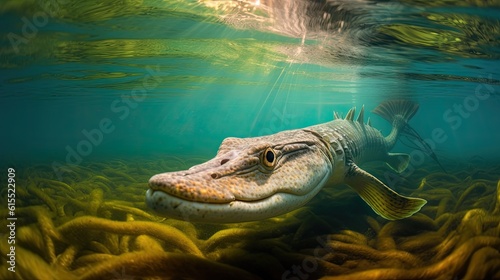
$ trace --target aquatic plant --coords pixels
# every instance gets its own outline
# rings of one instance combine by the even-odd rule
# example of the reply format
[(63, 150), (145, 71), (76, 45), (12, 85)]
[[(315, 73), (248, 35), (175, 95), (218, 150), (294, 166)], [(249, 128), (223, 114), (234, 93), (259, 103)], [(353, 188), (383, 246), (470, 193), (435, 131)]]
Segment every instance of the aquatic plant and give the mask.
[[(330, 279), (463, 279), (500, 278), (500, 166), (486, 170), (476, 169), (446, 174), (423, 169), (416, 170), (407, 182), (421, 182), (413, 189), (399, 189), (403, 192), (424, 198), (430, 202), (419, 213), (405, 220), (387, 221), (373, 216), (349, 187), (328, 188), (307, 206), (289, 214), (264, 221), (225, 225), (194, 224), (187, 221), (160, 218), (147, 211), (143, 200), (149, 176), (160, 171), (185, 168), (180, 160), (138, 160), (133, 162), (113, 161), (71, 168), (62, 181), (54, 179), (50, 169), (42, 166), (33, 167), (18, 174), (16, 210), (16, 273), (7, 271), (10, 246), (4, 233), (0, 246), (2, 257), (1, 279), (174, 279), (182, 278), (201, 279), (300, 279), (304, 277)], [(6, 228), (8, 211), (1, 210), (2, 227)]]

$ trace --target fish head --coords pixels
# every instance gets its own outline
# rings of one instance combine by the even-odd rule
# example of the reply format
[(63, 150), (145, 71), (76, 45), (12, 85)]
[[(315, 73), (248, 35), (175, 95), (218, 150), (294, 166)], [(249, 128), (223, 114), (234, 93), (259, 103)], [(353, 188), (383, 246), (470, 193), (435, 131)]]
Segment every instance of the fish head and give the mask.
[(226, 138), (222, 143), (216, 156), (212, 159), (183, 171), (169, 172), (154, 175), (149, 181), (149, 189), (146, 195), (146, 204), (160, 215), (184, 220), (204, 222), (240, 222), (264, 219), (286, 213), (300, 207), (312, 198), (328, 180), (332, 171), (332, 157), (327, 145), (310, 132), (301, 130), (279, 132), (273, 135), (253, 138)]

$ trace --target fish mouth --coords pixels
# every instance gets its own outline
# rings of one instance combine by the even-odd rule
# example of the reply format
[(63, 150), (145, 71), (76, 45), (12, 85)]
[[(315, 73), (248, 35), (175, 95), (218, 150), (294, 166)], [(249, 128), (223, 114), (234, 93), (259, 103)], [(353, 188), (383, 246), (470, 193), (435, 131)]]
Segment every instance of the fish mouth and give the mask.
[(229, 223), (255, 221), (273, 217), (289, 212), (304, 204), (317, 193), (315, 192), (304, 195), (296, 195), (288, 193), (276, 193), (268, 197), (251, 201), (235, 200), (225, 203), (216, 203), (197, 201), (191, 201), (183, 199), (159, 190), (148, 189), (146, 193), (146, 202), (147, 206), (158, 214), (162, 216), (193, 222), (218, 223)]
[(245, 192), (245, 188), (239, 187), (246, 182), (244, 180), (238, 181), (230, 180), (233, 182), (220, 182), (221, 179), (213, 179), (203, 173), (191, 174), (186, 174), (182, 172), (174, 172), (172, 173), (165, 173), (154, 175), (149, 181), (149, 189), (154, 192), (162, 192), (165, 199), (176, 198), (187, 203), (216, 204), (230, 204), (238, 201), (244, 203), (257, 203), (280, 193), (288, 193), (292, 195), (300, 196), (305, 194), (292, 189), (266, 188), (262, 191), (258, 192)]
[(215, 201), (206, 199), (188, 199), (184, 196), (177, 196), (175, 193), (165, 192), (165, 186), (156, 186), (150, 183), (150, 188), (146, 191), (145, 201), (147, 206), (159, 215), (166, 217), (193, 222), (212, 223), (235, 223), (261, 220), (281, 215), (292, 211), (305, 204), (320, 191), (327, 180), (328, 176), (324, 176), (315, 187), (304, 193), (280, 192), (272, 193), (264, 197), (260, 197), (245, 199), (238, 198), (228, 192), (232, 199), (221, 200), (221, 199)]

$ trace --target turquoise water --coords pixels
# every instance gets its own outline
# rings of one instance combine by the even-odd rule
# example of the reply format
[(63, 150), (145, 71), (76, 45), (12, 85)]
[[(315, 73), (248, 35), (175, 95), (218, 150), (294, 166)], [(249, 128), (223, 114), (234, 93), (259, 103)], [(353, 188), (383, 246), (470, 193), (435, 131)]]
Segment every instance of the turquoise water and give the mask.
[[(325, 276), (347, 276), (356, 279), (499, 279), (500, 238), (500, 129), (500, 1), (269, 1), (117, 0), (113, 1), (31, 0), (0, 2), (0, 166), (7, 176), (16, 180), (15, 207), (16, 229), (0, 234), (1, 269), (0, 279), (276, 279), (315, 279)], [(223, 138), (260, 136), (330, 121), (335, 110), (344, 116), (350, 108), (365, 106), (365, 117), (386, 136), (392, 128), (388, 122), (369, 111), (385, 100), (400, 98), (412, 99), (421, 105), (410, 123), (449, 173), (444, 173), (422, 149), (422, 143), (405, 138), (391, 151), (411, 154), (409, 170), (398, 176), (379, 164), (364, 168), (400, 193), (426, 199), (428, 203), (411, 218), (391, 222), (378, 217), (348, 186), (327, 187), (298, 211), (262, 221), (233, 224), (207, 224), (156, 217), (146, 206), (144, 199), (150, 177), (161, 172), (183, 170), (213, 157)], [(0, 227), (6, 229), (13, 214), (2, 207)], [(12, 197), (10, 188), (0, 187), (3, 202)], [(17, 241), (14, 251), (5, 241), (14, 234)], [(17, 274), (10, 273), (13, 250)]]
[[(448, 139), (435, 147), (442, 158), (464, 161), (473, 156), (495, 160), (500, 156), (498, 123), (499, 93), (499, 7), (482, 7), (455, 5), (389, 2), (348, 4), (303, 8), (294, 12), (289, 8), (276, 6), (273, 14), (256, 11), (239, 14), (233, 9), (207, 7), (210, 2), (177, 1), (111, 2), (98, 8), (95, 3), (79, 4), (65, 1), (45, 3), (12, 1), (2, 4), (1, 99), (2, 128), (1, 153), (5, 163), (10, 164), (18, 161), (55, 162), (65, 163), (67, 154), (89, 138), (82, 132), (98, 129), (102, 120), (110, 120), (112, 129), (88, 147), (80, 147), (83, 162), (92, 158), (167, 154), (212, 156), (223, 138), (230, 136), (246, 137), (267, 134), (329, 121), (334, 110), (345, 113), (350, 107), (365, 105), (370, 111), (382, 100), (403, 96), (416, 100), (422, 107), (412, 123), (422, 137), (432, 139), (432, 130), (441, 127)], [(389, 128), (383, 119), (371, 116), (375, 126), (387, 133)], [(452, 106), (464, 106), (462, 114)], [(323, 14), (330, 14), (330, 20), (325, 20)]]

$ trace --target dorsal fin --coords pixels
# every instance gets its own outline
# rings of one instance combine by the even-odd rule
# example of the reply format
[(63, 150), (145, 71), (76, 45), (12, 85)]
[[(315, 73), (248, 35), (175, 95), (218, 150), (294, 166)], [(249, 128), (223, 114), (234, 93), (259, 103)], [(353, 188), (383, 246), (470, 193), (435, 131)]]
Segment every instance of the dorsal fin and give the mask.
[(369, 116), (366, 124), (369, 126), (371, 126), (371, 121)]
[(352, 107), (348, 112), (345, 118), (345, 120), (349, 120), (352, 121), (355, 113), (356, 109), (355, 107)]
[(358, 123), (363, 124), (364, 114), (364, 105), (363, 105), (358, 116), (357, 121)]
[(334, 115), (334, 119), (341, 119), (341, 117), (338, 112), (334, 111), (333, 113)]

